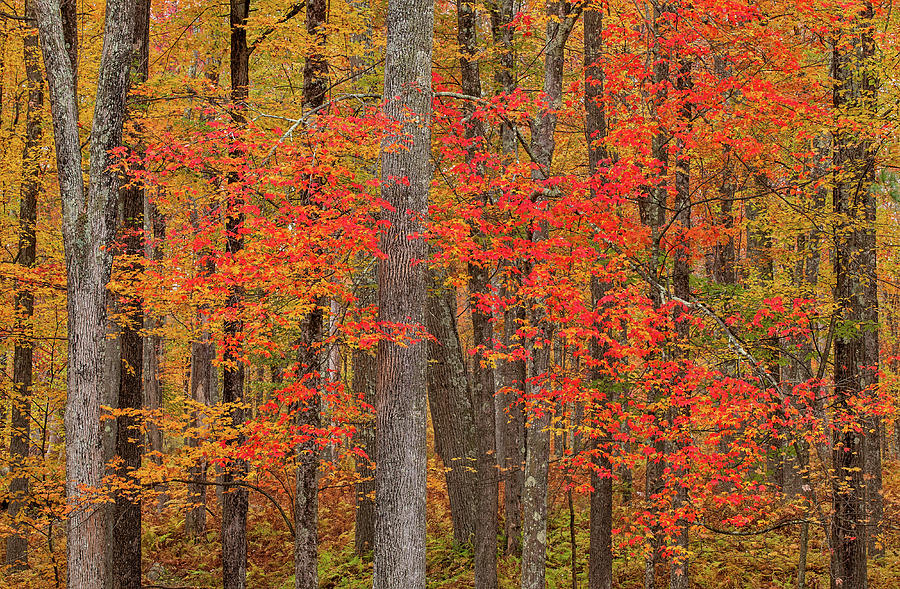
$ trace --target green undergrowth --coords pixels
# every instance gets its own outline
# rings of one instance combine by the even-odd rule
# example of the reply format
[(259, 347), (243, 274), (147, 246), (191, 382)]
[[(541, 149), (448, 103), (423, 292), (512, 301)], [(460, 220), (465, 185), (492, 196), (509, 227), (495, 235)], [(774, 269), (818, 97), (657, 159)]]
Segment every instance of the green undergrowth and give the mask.
[[(800, 526), (794, 525), (759, 535), (725, 535), (696, 528), (692, 531), (690, 572), (693, 587), (706, 589), (795, 588), (800, 547)], [(220, 587), (219, 518), (213, 501), (209, 523), (210, 530), (202, 538), (190, 539), (184, 535), (183, 512), (176, 510), (146, 513), (144, 531), (144, 577), (152, 585), (205, 588)], [(321, 497), (319, 578), (321, 588), (368, 589), (373, 581), (371, 555), (359, 556), (354, 551), (353, 497), (348, 490)], [(248, 584), (251, 588), (293, 588), (292, 565), (293, 545), (283, 519), (266, 503), (254, 497), (248, 529), (249, 553)], [(455, 545), (445, 497), (429, 484), (427, 564), (428, 587), (444, 589), (471, 587), (473, 583), (471, 547)], [(900, 534), (898, 530), (898, 477), (887, 464), (885, 472), (885, 556), (870, 560), (870, 588), (877, 589), (900, 588)], [(547, 584), (550, 589), (571, 589), (573, 560), (568, 509), (563, 495), (552, 502), (547, 561)], [(819, 589), (828, 587), (829, 553), (823, 526), (810, 527), (806, 588)], [(587, 588), (589, 536), (587, 497), (576, 497), (574, 569), (577, 587)], [(617, 548), (614, 566), (615, 586), (620, 589), (642, 589), (645, 562), (640, 552)], [(520, 560), (515, 556), (503, 554), (504, 539), (498, 542), (498, 571), (500, 588), (511, 589), (519, 587)], [(624, 510), (619, 506), (616, 521), (623, 522)], [(657, 570), (662, 580), (668, 573), (662, 566)]]

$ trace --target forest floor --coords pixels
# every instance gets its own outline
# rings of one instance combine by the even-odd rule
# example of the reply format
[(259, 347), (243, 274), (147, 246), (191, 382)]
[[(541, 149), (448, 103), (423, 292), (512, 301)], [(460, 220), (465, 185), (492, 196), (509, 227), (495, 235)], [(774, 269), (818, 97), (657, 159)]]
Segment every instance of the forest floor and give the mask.
[[(795, 588), (800, 542), (800, 525), (791, 525), (761, 535), (731, 536), (696, 529), (691, 537), (691, 586), (702, 588)], [(183, 512), (168, 509), (161, 512), (145, 509), (144, 566), (146, 580), (158, 587), (218, 588), (221, 565), (218, 537), (218, 512), (211, 494), (207, 536), (194, 539), (185, 538)], [(372, 559), (359, 557), (354, 550), (354, 497), (352, 484), (331, 482), (320, 497), (320, 586), (326, 588), (367, 589), (371, 587)], [(292, 568), (293, 546), (286, 523), (268, 500), (251, 491), (251, 512), (248, 528), (249, 554), (248, 587), (277, 589), (293, 587)], [(448, 505), (439, 464), (432, 458), (429, 479), (427, 567), (429, 587), (450, 589), (472, 587), (471, 549), (454, 545)], [(870, 560), (870, 586), (874, 589), (900, 588), (900, 463), (886, 461), (884, 488), (886, 507), (885, 556)], [(571, 536), (568, 502), (560, 480), (551, 485), (551, 519), (547, 577), (549, 588), (573, 588)], [(810, 527), (807, 581), (807, 589), (828, 588), (828, 550), (822, 526)], [(588, 516), (587, 496), (575, 494), (575, 574), (578, 587), (587, 588)], [(644, 557), (619, 547), (614, 565), (615, 586), (622, 589), (643, 588)], [(518, 588), (519, 560), (511, 555), (498, 558), (501, 588)], [(617, 507), (617, 519), (624, 521), (627, 508)]]

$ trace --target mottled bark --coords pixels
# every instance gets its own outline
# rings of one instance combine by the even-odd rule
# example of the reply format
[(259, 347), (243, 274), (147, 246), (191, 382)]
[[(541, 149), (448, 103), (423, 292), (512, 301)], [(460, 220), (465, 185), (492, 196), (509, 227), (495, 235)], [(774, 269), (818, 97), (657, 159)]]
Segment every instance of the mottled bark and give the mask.
[[(523, 539), (521, 589), (543, 589), (545, 585), (547, 538), (547, 508), (550, 438), (549, 429), (552, 406), (547, 402), (529, 417), (526, 428), (526, 448), (523, 502)], [(553, 0), (547, 3), (547, 45), (545, 51), (543, 90), (547, 103), (530, 122), (532, 134), (531, 149), (536, 165), (533, 175), (534, 181), (541, 182), (551, 178), (551, 168), (555, 147), (555, 134), (558, 110), (562, 103), (562, 88), (565, 44), (584, 5)], [(530, 321), (537, 329), (536, 339), (533, 344), (528, 389), (537, 386), (546, 389), (550, 366), (553, 327), (540, 303), (536, 301), (532, 305)], [(546, 240), (549, 236), (547, 221), (540, 221), (530, 237), (536, 243)], [(535, 197), (542, 198), (543, 190)]]
[[(521, 502), (524, 485), (524, 436), (525, 422), (520, 400), (524, 386), (526, 366), (523, 360), (508, 360), (500, 364), (497, 376), (498, 389), (504, 392), (498, 396), (498, 404), (500, 408), (497, 427), (502, 433), (502, 453), (498, 457), (504, 483), (504, 522), (507, 554), (521, 555)], [(514, 0), (497, 0), (488, 4), (491, 20), (492, 39), (494, 46), (499, 52), (498, 63), (494, 73), (495, 93), (511, 94), (515, 89), (514, 69), (515, 61), (513, 45), (514, 28), (510, 26), (515, 13)], [(514, 161), (517, 146), (515, 130), (507, 121), (500, 123), (500, 149), (504, 166)], [(516, 321), (525, 319), (520, 306), (504, 310), (504, 320), (503, 345), (507, 350), (512, 343), (518, 326)]]
[(301, 439), (296, 448), (297, 468), (295, 480), (294, 523), (295, 534), (294, 543), (295, 589), (314, 589), (318, 587), (317, 555), (318, 551), (318, 489), (317, 472), (319, 457), (317, 438), (321, 424), (319, 390), (323, 383), (320, 349), (318, 345), (321, 341), (324, 315), (321, 306), (317, 306), (301, 324), (302, 339), (298, 356), (298, 373), (302, 375), (304, 386), (312, 392), (308, 397), (299, 401), (297, 405), (296, 421)]
[[(27, 31), (23, 40), (27, 90), (26, 131), (22, 159), (22, 180), (20, 192), (18, 250), (15, 262), (24, 268), (33, 268), (36, 260), (36, 242), (37, 198), (42, 188), (39, 171), (40, 146), (43, 134), (43, 110), (44, 94), (41, 68), (33, 2), (27, 0), (25, 10)], [(27, 286), (16, 290), (14, 305), (17, 337), (15, 341), (13, 375), (14, 393), (11, 406), (10, 464), (14, 477), (9, 486), (10, 501), (7, 514), (17, 530), (21, 529), (15, 522), (27, 502), (29, 491), (28, 478), (23, 470), (29, 453), (31, 432), (31, 389), (33, 381), (33, 331), (34, 295)], [(27, 532), (20, 533), (15, 533), (6, 538), (6, 562), (14, 572), (28, 567), (28, 547)]]
[[(432, 0), (389, 0), (386, 18), (386, 46), (384, 83), (385, 117), (399, 126), (405, 149), (396, 149), (394, 134), (388, 134), (382, 147), (382, 196), (392, 209), (383, 211), (383, 219), (390, 224), (379, 236), (379, 248), (387, 257), (379, 261), (378, 278), (379, 321), (424, 326), (426, 290), (424, 259), (428, 256), (425, 239), (412, 237), (423, 230), (419, 220), (427, 215), (430, 182), (431, 54), (433, 38), (434, 16)], [(427, 347), (424, 339), (402, 344), (383, 340), (379, 343), (377, 361), (378, 370), (376, 396), (377, 427), (376, 450), (376, 527), (374, 589), (416, 589), (425, 587), (426, 395), (425, 378)]]
[[(876, 274), (876, 197), (871, 187), (875, 180), (875, 146), (870, 138), (856, 134), (867, 132), (837, 128), (833, 133), (835, 174), (833, 189), (833, 207), (839, 221), (835, 231), (834, 274), (836, 280), (834, 294), (839, 320), (845, 326), (834, 334), (834, 423), (833, 446), (834, 476), (832, 483), (833, 515), (831, 533), (832, 563), (832, 588), (867, 588), (867, 540), (879, 534), (882, 509), (880, 445), (878, 441), (878, 422), (858, 409), (857, 401), (870, 395), (878, 381), (879, 346), (878, 341), (878, 308)], [(832, 60), (832, 77), (835, 81), (833, 100), (835, 110), (842, 113), (863, 112), (868, 117), (875, 112), (875, 81), (867, 63), (875, 54), (873, 11), (871, 4), (866, 3), (864, 11), (856, 17), (855, 30), (836, 39)]]
[(124, 0), (111, 0), (106, 6), (103, 47), (98, 76), (94, 114), (90, 137), (90, 159), (87, 191), (83, 183), (74, 55), (75, 48), (73, 27), (65, 27), (59, 0), (36, 0), (35, 9), (47, 75), (53, 121), (59, 186), (62, 199), (62, 223), (67, 273), (68, 341), (68, 391), (65, 414), (66, 444), (66, 496), (72, 510), (66, 522), (67, 534), (68, 586), (97, 589), (103, 585), (105, 573), (102, 524), (97, 507), (83, 498), (92, 489), (99, 489), (103, 468), (100, 434), (100, 401), (102, 386), (102, 354), (105, 336), (106, 310), (105, 288), (111, 272), (111, 245), (114, 237), (119, 183), (110, 151), (120, 145), (134, 26), (135, 4)]
[(474, 419), (468, 373), (457, 329), (455, 292), (444, 285), (438, 271), (429, 271), (429, 288), (426, 313), (426, 328), (435, 339), (428, 342), (428, 362), (426, 377), (428, 400), (435, 438), (435, 450), (443, 462), (454, 533), (454, 541), (458, 544), (467, 544), (473, 539), (476, 526), (476, 452)]

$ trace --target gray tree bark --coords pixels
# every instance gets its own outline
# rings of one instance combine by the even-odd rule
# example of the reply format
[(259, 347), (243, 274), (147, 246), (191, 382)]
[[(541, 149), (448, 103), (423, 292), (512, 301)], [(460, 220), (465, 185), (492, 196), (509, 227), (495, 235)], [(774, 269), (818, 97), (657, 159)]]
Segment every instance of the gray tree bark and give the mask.
[(476, 527), (476, 468), (475, 429), (468, 373), (457, 328), (456, 294), (443, 284), (442, 276), (437, 270), (430, 270), (426, 315), (427, 330), (435, 339), (428, 342), (428, 365), (426, 371), (427, 394), (435, 439), (435, 450), (443, 462), (455, 542), (461, 545), (471, 543)]
[[(379, 248), (387, 257), (380, 261), (378, 273), (379, 321), (424, 326), (426, 290), (424, 261), (427, 257), (427, 245), (421, 237), (413, 238), (422, 228), (419, 220), (427, 215), (430, 181), (431, 55), (434, 23), (433, 0), (389, 0), (386, 21), (386, 45), (384, 89), (386, 119), (398, 124), (404, 149), (397, 148), (398, 139), (389, 134), (384, 141), (381, 152), (383, 196), (392, 209), (384, 211), (383, 217), (390, 225), (379, 237)], [(374, 579), (374, 589), (416, 589), (425, 587), (426, 405), (425, 373), (427, 361), (427, 347), (424, 340), (403, 344), (382, 340), (378, 346), (376, 398), (377, 424), (376, 451), (376, 529)]]
[(104, 582), (103, 530), (98, 508), (85, 500), (89, 489), (99, 489), (103, 469), (99, 422), (102, 370), (102, 355), (105, 333), (106, 306), (105, 288), (111, 272), (111, 255), (108, 248), (114, 237), (119, 182), (109, 150), (120, 146), (132, 41), (135, 5), (125, 0), (107, 2), (103, 43), (90, 145), (89, 182), (86, 191), (83, 183), (76, 89), (76, 63), (74, 59), (74, 35), (67, 35), (59, 0), (36, 0), (35, 9), (47, 75), (53, 121), (59, 183), (63, 209), (62, 220), (68, 283), (68, 391), (65, 415), (66, 443), (66, 498), (73, 510), (66, 523), (67, 531), (68, 586), (99, 589)]
[[(477, 457), (476, 513), (474, 569), (474, 584), (477, 589), (492, 589), (497, 587), (497, 550), (499, 491), (499, 476), (496, 452), (497, 447), (494, 396), (495, 392), (492, 361), (479, 358), (493, 348), (493, 330), (490, 310), (484, 310), (478, 298), (490, 292), (490, 266), (471, 260), (468, 264), (469, 290), (472, 301), (473, 346), (476, 351), (473, 367), (472, 392), (472, 404), (474, 409)], [(474, 0), (457, 0), (458, 41), (460, 49), (461, 86), (463, 94), (480, 100), (482, 94), (478, 54), (476, 5)], [(465, 135), (471, 142), (467, 152), (467, 162), (479, 169), (472, 171), (483, 177), (485, 173), (483, 167), (475, 163), (478, 152), (484, 148), (484, 127), (476, 117), (466, 116)], [(490, 205), (490, 193), (484, 192), (477, 197), (483, 210)], [(484, 241), (477, 228), (477, 224), (472, 224), (473, 240)], [(463, 104), (464, 112), (471, 114), (474, 110), (471, 102)]]
[[(549, 429), (552, 405), (546, 402), (527, 422), (523, 503), (523, 539), (521, 585), (522, 589), (543, 589), (545, 585), (547, 539), (547, 509), (550, 439)], [(530, 122), (532, 134), (531, 149), (537, 165), (532, 177), (537, 181), (549, 180), (555, 147), (556, 114), (562, 103), (562, 88), (565, 44), (583, 8), (583, 4), (571, 4), (554, 0), (547, 3), (547, 44), (545, 52), (543, 91), (548, 104)], [(532, 350), (529, 379), (537, 379), (546, 388), (550, 367), (553, 326), (539, 303), (532, 303), (531, 323), (538, 331)], [(536, 243), (549, 238), (549, 229), (546, 222), (541, 222), (530, 238)], [(529, 384), (526, 389), (537, 385)], [(542, 192), (536, 198), (542, 198)]]

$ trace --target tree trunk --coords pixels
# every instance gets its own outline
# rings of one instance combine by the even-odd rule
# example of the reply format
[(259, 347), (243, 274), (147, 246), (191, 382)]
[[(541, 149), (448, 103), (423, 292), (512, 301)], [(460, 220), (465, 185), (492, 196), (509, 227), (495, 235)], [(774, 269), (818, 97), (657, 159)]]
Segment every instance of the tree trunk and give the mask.
[[(163, 318), (153, 316), (145, 312), (144, 375), (144, 405), (153, 416), (159, 415), (162, 404), (162, 389), (160, 379), (160, 361), (164, 353), (164, 343), (162, 335), (157, 331), (163, 327)], [(148, 192), (145, 190), (144, 208), (145, 230), (147, 237), (145, 256), (157, 262), (161, 262), (163, 258), (165, 234), (165, 220), (154, 202), (150, 200)], [(163, 441), (162, 432), (155, 418), (146, 421), (146, 444), (151, 459), (157, 464), (162, 464)], [(166, 493), (161, 491), (156, 509), (162, 509), (167, 501)]]
[[(383, 218), (391, 224), (379, 236), (379, 249), (388, 256), (379, 262), (378, 285), (379, 320), (392, 324), (424, 325), (426, 292), (425, 265), (427, 246), (421, 236), (412, 238), (423, 230), (419, 220), (427, 215), (430, 180), (431, 56), (434, 22), (433, 0), (389, 0), (386, 21), (386, 46), (384, 83), (385, 117), (399, 126), (405, 136), (404, 149), (397, 149), (389, 134), (382, 147), (382, 196), (392, 209), (383, 211)], [(381, 340), (378, 348), (376, 398), (377, 423), (376, 454), (376, 527), (374, 589), (416, 589), (425, 587), (426, 403), (425, 375), (427, 362), (427, 348), (424, 340), (399, 343)]]
[[(596, 441), (596, 454), (594, 458), (594, 467), (591, 472), (590, 519), (589, 584), (590, 589), (612, 589), (612, 572), (613, 476), (610, 455), (612, 449), (608, 433), (604, 432)], [(602, 142), (606, 139), (608, 132), (603, 92), (604, 88), (603, 55), (603, 15), (601, 9), (587, 9), (584, 14), (585, 118), (585, 131), (588, 148), (588, 168), (592, 178), (601, 173), (601, 167), (608, 165), (608, 153)], [(609, 285), (594, 275), (591, 280), (592, 308), (598, 309)], [(604, 346), (595, 338), (590, 345), (594, 362), (600, 362), (605, 355)], [(598, 366), (591, 369), (591, 381), (595, 383), (605, 382), (609, 377)], [(592, 407), (601, 408), (600, 403), (612, 401), (609, 391), (600, 391), (605, 399), (592, 401)], [(592, 199), (597, 196), (592, 188)]]
[(110, 246), (114, 238), (119, 183), (109, 151), (121, 144), (129, 65), (132, 54), (135, 4), (124, 0), (111, 0), (106, 7), (104, 38), (90, 141), (89, 183), (86, 196), (83, 183), (76, 86), (74, 31), (65, 25), (59, 0), (37, 0), (35, 6), (48, 83), (53, 118), (59, 183), (63, 208), (62, 220), (67, 272), (68, 337), (69, 341), (67, 396), (65, 415), (66, 445), (66, 497), (72, 510), (67, 521), (68, 586), (98, 589), (103, 586), (105, 573), (102, 524), (97, 507), (86, 502), (85, 497), (100, 486), (103, 469), (100, 435), (100, 401), (102, 386), (102, 353), (105, 339), (106, 307), (105, 288), (111, 272)]
[[(297, 420), (301, 433), (306, 431), (305, 440), (299, 444), (296, 450), (297, 458), (294, 519), (295, 534), (294, 555), (295, 589), (316, 589), (318, 585), (317, 557), (318, 553), (318, 485), (317, 472), (319, 457), (317, 431), (321, 426), (321, 398), (318, 392), (323, 385), (323, 366), (320, 348), (323, 333), (325, 298), (319, 298), (303, 324), (298, 373), (306, 378), (305, 386), (314, 393), (301, 402)], [(328, 82), (328, 65), (323, 51), (326, 41), (325, 28), (328, 6), (327, 0), (307, 0), (306, 29), (308, 35), (316, 41), (306, 58), (304, 66), (303, 109), (309, 111), (324, 106)]]
[[(506, 413), (504, 422), (506, 445), (504, 484), (504, 500), (505, 532), (507, 539), (506, 550), (508, 554), (521, 555), (522, 543), (522, 499), (524, 491), (525, 439), (525, 417), (521, 401), (524, 397), (524, 390), (526, 378), (526, 363), (520, 359), (509, 359), (502, 364), (501, 374), (504, 402)], [(503, 341), (505, 349), (509, 350), (513, 342), (519, 322), (526, 320), (523, 306), (518, 305), (504, 312), (504, 324)]]
[[(246, 529), (248, 510), (248, 489), (234, 484), (241, 481), (247, 474), (248, 466), (244, 460), (233, 460), (223, 469), (222, 480), (224, 492), (222, 500), (222, 545), (223, 583), (225, 589), (243, 589), (246, 585), (247, 559), (247, 542)], [(230, 0), (230, 30), (231, 118), (238, 127), (246, 122), (244, 113), (249, 91), (249, 52), (246, 28), (251, 0)], [(243, 402), (245, 371), (242, 355), (238, 340), (243, 329), (239, 308), (244, 293), (242, 287), (232, 284), (228, 288), (226, 304), (230, 315), (223, 323), (225, 347), (223, 354), (223, 389), (222, 402), (226, 404), (238, 404)], [(229, 193), (226, 214), (226, 252), (232, 259), (245, 246), (241, 230), (244, 220), (244, 200), (238, 189)], [(233, 405), (230, 409), (232, 426), (238, 430), (245, 421), (245, 410)], [(229, 185), (237, 179), (233, 172), (229, 177)], [(239, 445), (243, 442), (243, 435), (232, 442)], [(233, 153), (237, 158), (241, 153)]]
[[(476, 260), (468, 263), (469, 290), (472, 301), (473, 346), (477, 354), (473, 362), (472, 402), (475, 421), (477, 483), (475, 501), (476, 509), (475, 524), (474, 586), (478, 589), (492, 589), (497, 587), (497, 549), (499, 490), (499, 477), (496, 454), (496, 428), (494, 398), (494, 377), (491, 359), (481, 360), (478, 355), (487, 354), (493, 347), (493, 333), (490, 310), (484, 309), (479, 297), (490, 292), (491, 268)], [(478, 55), (476, 6), (474, 0), (457, 0), (458, 41), (460, 49), (461, 86), (463, 94), (480, 100), (482, 94)], [(476, 117), (466, 116), (465, 134), (470, 143), (467, 153), (467, 163), (476, 168), (469, 172), (484, 177), (484, 167), (475, 163), (479, 151), (483, 149), (484, 127)], [(490, 193), (483, 192), (477, 197), (483, 212), (490, 204)], [(477, 242), (483, 240), (475, 224), (471, 224), (473, 239)], [(464, 112), (471, 114), (474, 110), (471, 103), (464, 103)]]
[[(525, 481), (523, 499), (523, 537), (521, 589), (543, 589), (545, 585), (547, 538), (547, 509), (550, 439), (549, 429), (552, 405), (546, 400), (528, 420), (526, 430)], [(584, 5), (555, 1), (547, 2), (547, 44), (545, 52), (543, 90), (547, 104), (530, 123), (532, 131), (531, 151), (535, 159), (533, 178), (537, 183), (551, 178), (551, 168), (555, 147), (556, 114), (562, 103), (563, 60), (565, 44)], [(549, 385), (550, 359), (553, 327), (540, 303), (536, 302), (532, 304), (530, 322), (537, 330), (537, 339), (532, 347), (530, 382), (525, 388), (540, 386), (546, 391)], [(532, 242), (537, 243), (545, 240), (550, 236), (547, 221), (541, 221), (531, 236)]]
[[(355, 488), (356, 511), (355, 516), (355, 547), (358, 555), (367, 555), (372, 552), (374, 545), (375, 526), (374, 481), (374, 469), (370, 460), (357, 458), (356, 462), (357, 482)], [(356, 395), (360, 395), (366, 404), (375, 406), (375, 357), (366, 350), (355, 349), (353, 353), (352, 361), (353, 371), (353, 390)], [(374, 415), (366, 413), (366, 422), (358, 428), (359, 447), (371, 458), (375, 452), (375, 438)]]
[[(211, 404), (215, 376), (213, 364), (215, 351), (203, 309), (198, 312), (198, 320), (200, 324), (200, 338), (191, 342), (191, 399), (201, 406), (207, 406)], [(187, 489), (189, 505), (185, 514), (185, 532), (189, 537), (199, 538), (206, 532), (207, 463), (198, 454), (196, 463), (189, 469)], [(193, 412), (192, 425), (199, 435), (205, 426), (201, 407), (197, 407)], [(187, 441), (188, 447), (197, 448), (200, 442), (197, 436), (190, 436)]]
[[(674, 223), (674, 241), (673, 264), (671, 282), (674, 295), (682, 300), (690, 301), (691, 247), (687, 233), (691, 226), (690, 159), (682, 139), (676, 139)], [(672, 467), (671, 475), (677, 488), (672, 505), (678, 527), (675, 533), (674, 551), (670, 569), (670, 589), (689, 589), (690, 583), (688, 554), (689, 546), (689, 519), (679, 512), (687, 508), (687, 487), (677, 479), (689, 474), (682, 469)], [(690, 322), (686, 308), (675, 307), (674, 318), (677, 341), (672, 355), (685, 361), (689, 361)], [(685, 94), (691, 87), (691, 62), (681, 59), (675, 88), (682, 93), (681, 119), (685, 125), (690, 125), (692, 110)], [(690, 432), (679, 432), (679, 422), (689, 420), (690, 416), (685, 404), (681, 403), (671, 410), (670, 427), (676, 432), (673, 447), (675, 453), (681, 453), (684, 447), (691, 444)]]
[[(872, 277), (876, 276), (876, 241), (875, 237), (876, 199), (871, 187), (875, 179), (875, 146), (869, 138), (857, 136), (854, 132), (838, 128), (834, 132), (834, 165), (837, 170), (833, 190), (834, 211), (842, 220), (835, 232), (834, 273), (836, 281), (834, 295), (840, 320), (856, 327), (849, 333), (846, 328), (835, 332), (834, 345), (835, 386), (833, 456), (835, 472), (832, 487), (834, 513), (831, 532), (832, 564), (832, 588), (837, 589), (850, 587), (864, 589), (867, 585), (867, 539), (879, 533), (881, 510), (881, 467), (877, 422), (858, 410), (857, 400), (869, 396), (878, 381), (877, 373), (879, 360), (877, 283)], [(835, 45), (832, 62), (832, 77), (835, 81), (833, 100), (835, 109), (845, 115), (860, 112), (873, 117), (876, 94), (875, 81), (867, 68), (875, 52), (872, 7), (869, 3), (857, 18), (851, 39), (839, 39), (850, 44), (847, 48)]]
[[(115, 494), (114, 550), (115, 586), (122, 589), (141, 589), (141, 513), (140, 482), (132, 473), (141, 466), (143, 446), (142, 418), (137, 414), (143, 407), (143, 370), (144, 352), (142, 330), (144, 326), (143, 300), (128, 291), (121, 300), (120, 307), (121, 322), (118, 409), (126, 409), (133, 412), (117, 415), (116, 456), (119, 460), (116, 474), (124, 487)], [(134, 184), (123, 189), (121, 195), (123, 218), (121, 241), (129, 273), (139, 274), (143, 269), (144, 189)], [(136, 2), (133, 36), (132, 84), (145, 83), (148, 77), (150, 8), (149, 0)], [(138, 136), (136, 151), (142, 152)]]
[[(665, 185), (669, 163), (667, 136), (661, 132), (654, 135), (651, 141), (651, 157), (659, 163), (658, 168), (649, 173), (659, 175), (658, 184), (648, 186), (639, 201), (639, 211), (642, 224), (650, 229), (651, 241), (648, 264), (648, 271), (652, 279), (659, 279), (663, 261), (661, 245), (662, 229), (666, 222), (666, 209), (667, 189)], [(651, 519), (651, 528), (650, 550), (645, 562), (644, 579), (644, 589), (656, 588), (656, 572), (662, 537), (662, 530), (658, 523), (659, 516), (658, 499), (653, 498), (662, 491), (663, 483), (665, 444), (663, 440), (651, 440), (653, 454), (647, 458), (645, 478), (645, 504)], [(657, 87), (657, 92), (652, 98), (650, 107), (654, 117), (658, 116), (658, 109), (667, 98), (667, 84), (669, 76), (668, 57), (657, 42), (651, 48), (651, 59), (654, 63), (653, 70), (653, 82)], [(653, 36), (661, 36), (660, 26), (662, 21), (661, 9), (654, 1), (653, 12)], [(654, 404), (660, 401), (664, 393), (658, 385), (653, 385), (647, 392), (647, 402)], [(649, 284), (650, 298), (657, 311), (662, 305), (662, 296), (655, 284)], [(657, 410), (652, 413), (655, 425), (660, 426), (661, 416)]]
[[(35, 13), (32, 1), (27, 1), (25, 9), (28, 29), (23, 40), (28, 97), (26, 117), (26, 134), (22, 157), (22, 181), (20, 195), (19, 227), (17, 263), (24, 268), (33, 268), (36, 260), (36, 242), (37, 198), (41, 190), (39, 168), (41, 143), (43, 132), (43, 76), (40, 68), (39, 43), (35, 23)], [(27, 286), (16, 290), (15, 298), (16, 326), (17, 337), (14, 350), (14, 391), (11, 414), (10, 463), (15, 475), (9, 486), (10, 501), (8, 511), (9, 518), (14, 522), (27, 502), (29, 491), (28, 478), (24, 470), (30, 447), (31, 428), (31, 389), (33, 381), (33, 331), (34, 295)], [(28, 547), (27, 532), (23, 529), (21, 534), (15, 532), (6, 539), (6, 562), (14, 572), (26, 569), (28, 564)], [(17, 531), (21, 529), (18, 524), (14, 524)]]
[(427, 297), (426, 324), (428, 331), (436, 339), (428, 341), (429, 359), (426, 371), (427, 394), (435, 438), (435, 450), (443, 462), (454, 533), (454, 541), (460, 545), (469, 543), (475, 534), (476, 522), (476, 482), (475, 429), (467, 369), (457, 329), (455, 293), (444, 285), (440, 274), (433, 270), (429, 273), (430, 291)]

